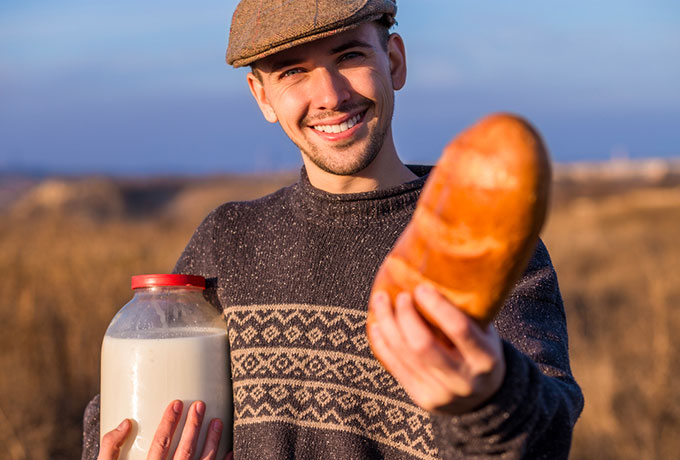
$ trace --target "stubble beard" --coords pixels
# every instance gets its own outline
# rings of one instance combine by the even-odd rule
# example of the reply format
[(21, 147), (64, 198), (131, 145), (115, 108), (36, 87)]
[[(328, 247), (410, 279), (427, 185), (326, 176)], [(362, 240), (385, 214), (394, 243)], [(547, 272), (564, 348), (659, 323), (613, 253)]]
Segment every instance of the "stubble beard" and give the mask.
[(351, 140), (344, 144), (339, 143), (332, 148), (323, 150), (313, 143), (308, 143), (305, 146), (297, 144), (298, 147), (305, 156), (320, 169), (329, 173), (342, 176), (348, 176), (357, 174), (367, 168), (376, 158), (382, 149), (387, 133), (388, 128), (391, 123), (392, 113), (385, 115), (389, 117), (389, 121), (383, 126), (379, 126), (369, 132), (367, 143), (364, 149), (352, 158), (348, 158), (342, 155), (343, 151), (349, 151), (354, 147), (356, 147), (357, 141)]
[(363, 151), (350, 160), (342, 155), (343, 151), (348, 151), (357, 143), (353, 141), (345, 145), (339, 145), (334, 148), (332, 152), (322, 151), (317, 146), (313, 145), (306, 147), (298, 145), (301, 150), (317, 167), (326, 172), (337, 175), (346, 176), (357, 174), (369, 166), (375, 160), (383, 146), (386, 132), (377, 130), (370, 134), (367, 145)]

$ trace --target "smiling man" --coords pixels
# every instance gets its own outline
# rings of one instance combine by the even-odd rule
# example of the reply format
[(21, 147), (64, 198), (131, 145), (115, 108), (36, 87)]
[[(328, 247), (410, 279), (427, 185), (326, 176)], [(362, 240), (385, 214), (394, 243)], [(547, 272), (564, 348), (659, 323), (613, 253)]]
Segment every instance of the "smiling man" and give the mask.
[[(395, 94), (406, 82), (405, 46), (401, 36), (390, 32), (397, 8), (393, 0), (242, 0), (233, 16), (227, 60), (232, 66), (252, 66), (246, 82), (267, 121), (278, 124), (300, 149), (304, 165), (297, 183), (255, 201), (224, 204), (212, 212), (197, 229), (174, 270), (207, 277), (211, 301), (224, 312), (229, 331), (234, 395), (234, 458), (239, 459), (520, 459), (567, 459), (573, 427), (583, 405), (582, 395), (570, 372), (564, 312), (556, 277), (545, 247), (540, 242), (526, 272), (492, 325), (483, 329), (427, 284), (399, 296), (394, 306), (383, 294), (368, 298), (377, 269), (411, 217), (430, 168), (402, 164), (391, 136)], [(452, 326), (445, 331), (454, 348), (440, 345), (414, 308), (414, 297), (424, 309)], [(95, 398), (86, 412), (84, 459), (97, 455), (98, 403)], [(148, 458), (161, 458), (178, 422), (170, 407), (157, 431), (160, 447)], [(114, 458), (130, 426), (123, 426), (105, 436), (99, 458)], [(371, 331), (377, 357), (369, 349), (365, 331), (368, 308), (377, 320)], [(196, 447), (195, 430), (182, 435), (182, 443)], [(200, 415), (190, 410), (187, 424), (201, 424)], [(210, 458), (211, 438), (202, 458)]]
[(307, 172), (312, 183), (322, 189), (336, 193), (356, 192), (398, 185), (416, 177), (398, 158), (393, 139), (391, 123), (394, 107), (394, 91), (402, 88), (406, 78), (405, 49), (401, 38), (398, 34), (387, 35), (387, 26), (372, 22), (365, 22), (352, 29), (324, 39), (304, 44), (258, 60), (252, 66), (254, 71), (248, 75), (249, 86), (265, 118), (272, 123), (278, 122), (289, 137), (300, 149)]

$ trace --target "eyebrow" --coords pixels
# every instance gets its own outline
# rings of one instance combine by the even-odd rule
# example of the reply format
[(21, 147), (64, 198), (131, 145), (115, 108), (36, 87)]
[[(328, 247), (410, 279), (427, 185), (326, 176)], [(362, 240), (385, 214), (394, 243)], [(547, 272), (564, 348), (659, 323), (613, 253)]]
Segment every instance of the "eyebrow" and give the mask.
[(331, 54), (335, 54), (340, 53), (348, 49), (357, 47), (360, 48), (372, 48), (372, 46), (368, 43), (358, 39), (353, 39), (336, 47), (331, 50)]
[(293, 58), (279, 60), (273, 62), (270, 66), (270, 72), (275, 72), (280, 70), (285, 67), (292, 66), (299, 64), (304, 60), (300, 58), (293, 57)]
[[(337, 54), (352, 48), (373, 48), (370, 44), (364, 41), (357, 39), (352, 39), (330, 50), (330, 54)], [(279, 60), (272, 62), (270, 69), (271, 72), (276, 72), (286, 67), (298, 65), (304, 61), (304, 59), (295, 57), (291, 57), (291, 58)]]

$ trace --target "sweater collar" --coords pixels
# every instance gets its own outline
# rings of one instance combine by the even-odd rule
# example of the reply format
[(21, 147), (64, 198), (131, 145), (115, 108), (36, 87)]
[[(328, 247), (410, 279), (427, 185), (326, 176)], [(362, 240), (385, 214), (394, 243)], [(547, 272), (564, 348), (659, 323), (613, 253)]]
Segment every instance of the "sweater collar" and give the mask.
[(309, 180), (306, 169), (302, 167), (299, 181), (291, 187), (291, 205), (295, 212), (307, 219), (334, 226), (361, 226), (377, 220), (400, 218), (405, 214), (411, 214), (415, 208), (416, 203), (431, 167), (427, 166), (408, 166), (419, 178), (390, 188), (358, 193), (338, 194), (330, 193), (314, 187)]

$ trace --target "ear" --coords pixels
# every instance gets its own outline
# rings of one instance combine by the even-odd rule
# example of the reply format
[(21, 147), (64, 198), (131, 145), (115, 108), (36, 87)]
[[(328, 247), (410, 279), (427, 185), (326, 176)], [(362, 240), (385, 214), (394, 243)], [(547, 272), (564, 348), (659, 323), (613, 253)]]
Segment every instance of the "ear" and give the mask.
[(400, 35), (396, 33), (392, 33), (389, 38), (388, 43), (388, 57), (390, 65), (390, 70), (392, 79), (393, 90), (400, 90), (405, 85), (407, 72), (406, 63), (406, 56), (404, 42)]
[(272, 107), (269, 103), (263, 83), (252, 71), (247, 74), (247, 80), (250, 90), (258, 105), (265, 119), (271, 123), (275, 123), (279, 120)]

